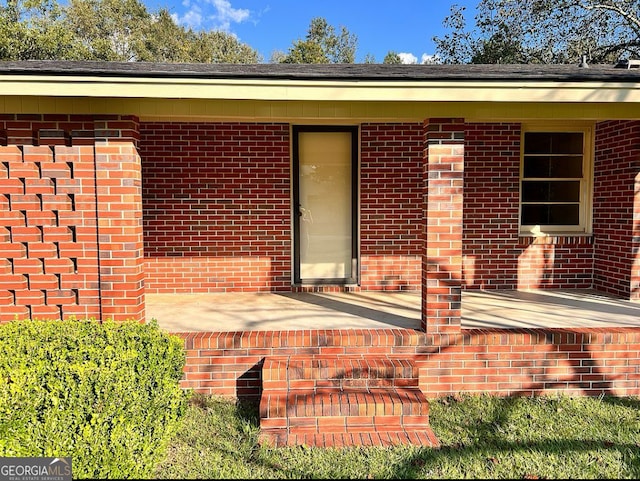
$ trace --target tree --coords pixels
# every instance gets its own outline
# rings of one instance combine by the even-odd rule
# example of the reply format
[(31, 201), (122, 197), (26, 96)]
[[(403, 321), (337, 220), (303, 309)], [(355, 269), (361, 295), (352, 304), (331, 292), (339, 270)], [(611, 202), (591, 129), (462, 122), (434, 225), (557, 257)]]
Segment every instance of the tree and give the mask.
[(135, 53), (137, 60), (153, 62), (189, 62), (191, 57), (190, 49), (193, 33), (184, 29), (176, 24), (166, 9), (161, 9), (156, 15), (152, 14), (145, 28), (145, 33), (141, 42), (139, 43)]
[(143, 61), (209, 63), (257, 63), (261, 61), (260, 54), (249, 46), (238, 41), (236, 37), (231, 34), (221, 31), (201, 31), (195, 32), (190, 29), (186, 30), (176, 24), (166, 9), (161, 9), (156, 15), (152, 15), (152, 19), (145, 32), (143, 49), (137, 52), (138, 59)]
[(640, 3), (636, 0), (481, 0), (478, 6), (474, 29), (467, 31), (463, 8), (454, 5), (444, 23), (451, 31), (442, 38), (434, 38), (438, 55), (444, 63), (576, 63), (584, 53), (592, 63), (611, 63), (625, 56), (640, 57)]
[(495, 32), (487, 39), (481, 39), (476, 44), (476, 49), (472, 54), (471, 63), (478, 64), (511, 64), (526, 63), (530, 60), (526, 54), (521, 43), (518, 38), (509, 32), (507, 27), (501, 26), (501, 28)]
[(374, 55), (370, 53), (367, 53), (364, 58), (363, 63), (366, 64), (375, 64), (377, 63), (376, 59)]
[(0, 60), (48, 59), (74, 60), (137, 61), (221, 63), (255, 63), (261, 60), (258, 52), (247, 45), (239, 42), (235, 36), (222, 31), (196, 32), (177, 25), (166, 9), (151, 14), (140, 0), (69, 0), (67, 6), (61, 6), (54, 0), (6, 0), (5, 4), (0, 4)]
[(450, 7), (450, 13), (443, 21), (443, 26), (451, 31), (442, 38), (438, 37), (433, 38), (436, 48), (437, 55), (442, 59), (443, 63), (470, 63), (475, 50), (477, 41), (467, 29), (466, 24), (466, 19), (464, 13), (466, 9), (455, 4)]
[(262, 60), (258, 52), (247, 45), (239, 42), (235, 36), (221, 31), (210, 31), (208, 32), (198, 32), (191, 40), (191, 44), (189, 50), (189, 61), (199, 63), (257, 63)]
[(357, 43), (357, 37), (349, 32), (344, 26), (340, 27), (340, 33), (337, 34), (335, 28), (327, 23), (326, 19), (320, 17), (312, 18), (305, 40), (296, 40), (285, 56), (281, 57), (280, 63), (307, 63), (311, 64), (336, 63), (354, 63)]
[(139, 59), (139, 52), (143, 49), (144, 41), (144, 35), (151, 23), (152, 19), (144, 4), (137, 0), (69, 0), (66, 15), (66, 22), (70, 30), (79, 38), (86, 50), (86, 58), (95, 60), (116, 61), (133, 61)]
[(326, 52), (320, 44), (311, 40), (297, 40), (289, 50), (288, 54), (281, 60), (281, 63), (306, 64), (328, 64), (330, 61)]
[(383, 61), (384, 64), (402, 64), (402, 60), (400, 56), (397, 52), (393, 51), (389, 51), (384, 58)]
[(287, 58), (287, 54), (284, 52), (280, 50), (274, 50), (271, 54), (270, 56), (269, 63), (284, 63), (285, 59)]
[(55, 0), (7, 0), (4, 4), (0, 4), (0, 59), (9, 60), (50, 59), (73, 59), (81, 57), (80, 46), (71, 32), (66, 29), (63, 23), (63, 12)]

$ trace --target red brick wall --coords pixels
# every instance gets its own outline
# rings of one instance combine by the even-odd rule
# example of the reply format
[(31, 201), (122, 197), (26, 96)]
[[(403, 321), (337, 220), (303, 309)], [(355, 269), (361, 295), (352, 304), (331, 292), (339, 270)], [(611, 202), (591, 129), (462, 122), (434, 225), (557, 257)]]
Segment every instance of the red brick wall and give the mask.
[[(147, 288), (152, 292), (200, 292), (234, 290), (290, 290), (289, 144), (287, 124), (205, 124), (149, 123), (142, 125), (140, 150), (143, 160)], [(466, 124), (465, 131), (463, 286), (467, 288), (588, 288), (592, 286), (593, 250), (591, 238), (557, 237), (536, 240), (518, 235), (520, 124)], [(361, 128), (361, 280), (363, 289), (419, 289), (421, 272), (422, 198), (420, 173), (424, 143), (420, 124), (363, 124)], [(267, 166), (259, 162), (272, 163), (269, 174), (261, 174)]]
[(142, 159), (145, 266), (147, 292), (205, 292), (285, 290), (291, 287), (291, 241), (289, 126), (284, 124), (222, 123), (142, 123), (140, 149)]
[(624, 297), (638, 298), (638, 272), (632, 270), (638, 261), (638, 231), (640, 203), (638, 196), (638, 176), (640, 172), (640, 121), (610, 121), (597, 124), (596, 131), (593, 220), (595, 240), (595, 253), (594, 286), (600, 290)]
[(467, 124), (465, 135), (465, 164), (463, 268), (464, 276), (463, 285), (467, 288), (499, 289), (534, 288), (590, 288), (592, 284), (593, 252), (590, 238), (570, 237), (553, 237), (542, 240), (523, 237), (519, 238), (519, 190), (520, 124)]
[[(280, 291), (291, 289), (290, 163), (289, 126), (285, 124), (219, 123), (142, 123), (140, 149), (143, 167), (143, 192), (146, 286), (148, 292)], [(362, 288), (375, 290), (420, 289), (422, 227), (422, 126), (418, 124), (364, 124), (362, 128), (361, 163), (361, 258)]]
[(362, 124), (361, 129), (361, 177), (360, 181), (361, 223), (361, 284), (363, 289), (376, 290), (419, 290), (421, 283), (421, 260), (424, 225), (423, 221), (422, 160), (424, 145), (422, 124)]
[(492, 329), (464, 330), (456, 334), (429, 334), (408, 330), (335, 330), (254, 332), (249, 336), (242, 332), (210, 333), (183, 333), (187, 358), (182, 386), (204, 393), (212, 393), (231, 398), (257, 399), (261, 395), (262, 378), (261, 367), (265, 356), (310, 355), (331, 355), (366, 356), (374, 349), (376, 355), (388, 355), (400, 359), (413, 359), (420, 368), (420, 388), (429, 397), (445, 396), (463, 392), (476, 393), (490, 393), (502, 396), (559, 393), (594, 396), (602, 394), (624, 396), (640, 396), (640, 328), (584, 329)]

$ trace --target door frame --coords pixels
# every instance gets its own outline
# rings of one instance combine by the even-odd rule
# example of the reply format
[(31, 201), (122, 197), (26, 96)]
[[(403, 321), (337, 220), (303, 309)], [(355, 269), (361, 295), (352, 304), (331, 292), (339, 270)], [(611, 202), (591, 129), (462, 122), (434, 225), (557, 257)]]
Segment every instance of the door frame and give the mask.
[[(293, 201), (292, 206), (293, 228), (293, 279), (294, 285), (325, 285), (329, 284), (338, 285), (359, 284), (359, 278), (359, 205), (358, 201), (359, 197), (359, 171), (358, 126), (308, 125), (293, 125), (292, 130), (292, 161)], [(300, 264), (300, 181), (299, 134), (305, 132), (346, 132), (351, 134), (351, 216), (352, 220), (351, 237), (351, 277), (334, 279), (301, 279)]]

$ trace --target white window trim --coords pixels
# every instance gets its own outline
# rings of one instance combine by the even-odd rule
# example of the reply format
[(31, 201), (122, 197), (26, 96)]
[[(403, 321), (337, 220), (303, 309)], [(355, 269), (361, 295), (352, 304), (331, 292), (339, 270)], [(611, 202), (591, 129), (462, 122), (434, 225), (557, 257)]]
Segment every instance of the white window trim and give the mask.
[[(593, 184), (594, 138), (594, 122), (569, 121), (560, 122), (556, 121), (538, 122), (532, 122), (521, 125), (521, 137), (519, 179), (519, 195), (518, 199), (519, 213), (518, 223), (520, 236), (548, 236), (569, 235), (573, 236), (580, 235), (591, 235), (592, 231)], [(522, 225), (522, 191), (524, 168), (524, 139), (527, 132), (578, 132), (583, 133), (583, 178), (581, 182), (580, 215), (580, 224), (575, 226), (549, 225)]]

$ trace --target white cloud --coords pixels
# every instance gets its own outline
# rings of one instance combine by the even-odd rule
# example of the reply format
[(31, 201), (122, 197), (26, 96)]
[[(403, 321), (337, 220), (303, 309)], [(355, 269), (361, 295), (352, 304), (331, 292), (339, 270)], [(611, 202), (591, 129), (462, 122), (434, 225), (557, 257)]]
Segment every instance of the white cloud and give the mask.
[(236, 9), (232, 7), (229, 0), (206, 0), (213, 4), (217, 11), (217, 15), (214, 16), (222, 21), (232, 21), (235, 23), (240, 23), (248, 19), (250, 15), (250, 11), (247, 9)]
[(194, 5), (181, 16), (176, 14), (175, 13), (171, 15), (173, 20), (178, 24), (186, 26), (195, 29), (199, 28), (203, 22), (202, 10), (196, 5)]
[(240, 9), (234, 8), (229, 0), (183, 0), (182, 5), (187, 9), (183, 15), (173, 14), (172, 18), (178, 23), (194, 29), (202, 28), (229, 31), (233, 23), (241, 23), (250, 19), (251, 13), (249, 9)]
[(411, 53), (397, 53), (400, 58), (403, 64), (413, 64), (417, 63), (417, 57)]
[(424, 64), (438, 64), (440, 63), (440, 59), (437, 54), (429, 54), (423, 53), (421, 57), (421, 63)]
[(420, 58), (420, 62), (418, 62), (418, 58), (413, 54), (404, 52), (398, 54), (403, 64), (418, 64), (416, 63), (425, 64), (437, 64), (441, 62), (438, 56), (429, 54), (423, 53)]

